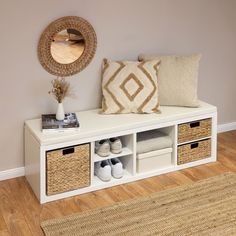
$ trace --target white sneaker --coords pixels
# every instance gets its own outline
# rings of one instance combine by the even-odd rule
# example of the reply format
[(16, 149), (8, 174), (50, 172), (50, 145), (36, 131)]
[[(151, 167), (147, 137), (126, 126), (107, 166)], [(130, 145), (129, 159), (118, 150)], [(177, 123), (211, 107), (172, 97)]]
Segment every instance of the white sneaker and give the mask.
[(94, 171), (95, 175), (99, 177), (102, 181), (110, 181), (111, 179), (111, 167), (108, 161), (109, 160), (105, 160), (100, 162), (95, 162)]
[(118, 138), (111, 138), (109, 139), (110, 143), (111, 152), (115, 154), (121, 153), (122, 151), (122, 144), (120, 139)]
[(95, 154), (96, 152), (99, 156), (104, 157), (109, 156), (110, 154), (110, 145), (108, 141), (109, 140), (101, 140), (96, 142), (95, 143)]
[(109, 160), (109, 163), (111, 167), (111, 173), (114, 178), (122, 178), (123, 176), (123, 165), (119, 159), (117, 158), (113, 158)]

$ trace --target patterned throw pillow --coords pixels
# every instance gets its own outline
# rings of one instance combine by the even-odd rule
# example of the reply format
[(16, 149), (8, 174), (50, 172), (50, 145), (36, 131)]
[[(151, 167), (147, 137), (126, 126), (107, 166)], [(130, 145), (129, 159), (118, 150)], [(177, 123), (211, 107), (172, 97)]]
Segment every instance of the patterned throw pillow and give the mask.
[(159, 111), (158, 90), (158, 85), (157, 80), (158, 72), (160, 65), (160, 60), (146, 61), (141, 62), (119, 61), (109, 61), (105, 59), (103, 64), (102, 79), (102, 91), (103, 95), (102, 106), (102, 111), (104, 114), (125, 113), (153, 113)]

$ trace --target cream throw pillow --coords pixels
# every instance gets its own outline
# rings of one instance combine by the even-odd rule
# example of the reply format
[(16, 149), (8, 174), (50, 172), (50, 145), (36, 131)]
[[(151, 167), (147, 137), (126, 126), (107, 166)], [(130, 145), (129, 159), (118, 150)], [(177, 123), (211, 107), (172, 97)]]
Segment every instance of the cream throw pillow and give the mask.
[(201, 57), (200, 54), (196, 54), (189, 56), (162, 56), (148, 55), (143, 54), (139, 55), (139, 61), (154, 60), (161, 60), (161, 65), (159, 73), (159, 97), (160, 105), (174, 105), (179, 106), (198, 107), (199, 103), (197, 95), (197, 88), (198, 74), (199, 62)]
[(160, 64), (160, 60), (145, 61), (141, 62), (119, 61), (109, 61), (105, 59), (103, 63), (102, 78), (102, 91), (103, 95), (102, 106), (102, 111), (104, 114), (123, 113), (149, 113), (158, 112), (159, 110), (158, 91), (157, 76)]

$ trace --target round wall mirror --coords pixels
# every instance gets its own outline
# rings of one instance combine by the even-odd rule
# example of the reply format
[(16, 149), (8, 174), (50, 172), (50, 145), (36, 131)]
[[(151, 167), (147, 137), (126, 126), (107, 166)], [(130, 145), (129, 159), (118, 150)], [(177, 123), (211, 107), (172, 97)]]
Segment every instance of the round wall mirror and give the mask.
[(68, 76), (73, 75), (77, 73), (86, 67), (90, 62), (95, 54), (97, 41), (95, 32), (92, 26), (87, 21), (82, 18), (73, 16), (67, 16), (59, 19), (51, 23), (43, 32), (40, 38), (38, 46), (38, 54), (39, 60), (42, 66), (50, 73), (54, 75), (61, 76)]

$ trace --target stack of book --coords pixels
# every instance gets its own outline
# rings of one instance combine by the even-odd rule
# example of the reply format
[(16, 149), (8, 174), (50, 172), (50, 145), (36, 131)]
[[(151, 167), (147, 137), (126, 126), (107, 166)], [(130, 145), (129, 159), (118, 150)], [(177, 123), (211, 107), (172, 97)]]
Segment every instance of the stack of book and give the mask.
[(66, 113), (65, 116), (64, 120), (60, 121), (57, 120), (55, 114), (43, 114), (42, 117), (42, 132), (45, 133), (61, 132), (74, 131), (78, 131), (80, 126), (77, 118), (75, 113)]

